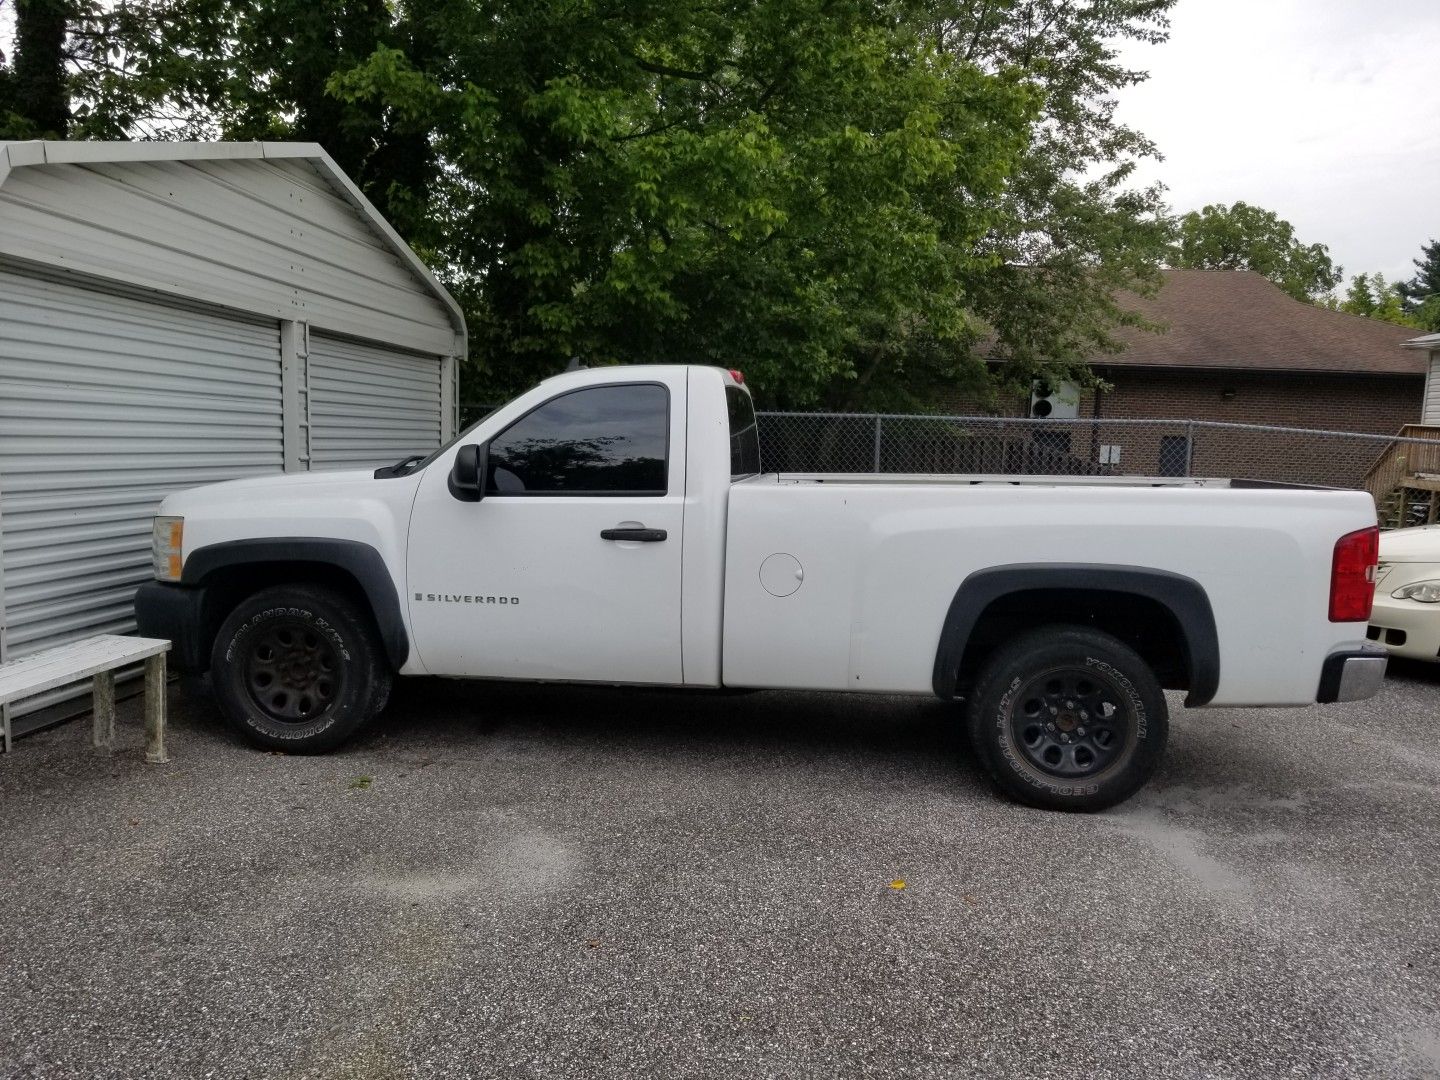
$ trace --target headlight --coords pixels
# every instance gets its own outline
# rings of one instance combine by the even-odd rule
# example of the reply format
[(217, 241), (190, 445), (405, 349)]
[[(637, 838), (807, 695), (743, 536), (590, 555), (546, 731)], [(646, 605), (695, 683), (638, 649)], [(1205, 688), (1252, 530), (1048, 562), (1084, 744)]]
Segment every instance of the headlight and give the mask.
[(1424, 603), (1440, 603), (1440, 580), (1429, 580), (1411, 583), (1398, 588), (1391, 593), (1392, 598), (1409, 599)]
[(181, 579), (183, 534), (183, 517), (160, 517), (156, 516), (153, 526), (153, 565), (156, 579), (162, 581), (177, 582)]

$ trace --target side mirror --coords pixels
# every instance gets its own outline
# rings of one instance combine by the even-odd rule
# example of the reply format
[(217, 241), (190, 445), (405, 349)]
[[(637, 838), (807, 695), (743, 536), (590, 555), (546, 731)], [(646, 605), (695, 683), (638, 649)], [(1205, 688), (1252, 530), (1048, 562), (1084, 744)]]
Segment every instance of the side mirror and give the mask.
[(458, 501), (479, 502), (483, 497), (488, 467), (488, 447), (468, 443), (458, 450), (448, 478), (448, 490)]

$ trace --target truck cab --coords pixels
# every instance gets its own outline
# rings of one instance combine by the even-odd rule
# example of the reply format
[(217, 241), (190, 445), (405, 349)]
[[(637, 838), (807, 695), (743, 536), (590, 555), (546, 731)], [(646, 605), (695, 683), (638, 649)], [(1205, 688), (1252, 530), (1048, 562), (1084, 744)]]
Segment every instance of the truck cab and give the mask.
[(754, 407), (736, 375), (719, 369), (667, 366), (642, 369), (598, 369), (543, 384), (485, 420), (464, 441), (475, 448), (476, 476), (457, 481), (454, 468), (420, 468), (410, 518), (405, 583), (417, 668), (437, 675), (704, 686), (720, 686), (720, 642), (725, 522), (730, 484), (760, 471)]

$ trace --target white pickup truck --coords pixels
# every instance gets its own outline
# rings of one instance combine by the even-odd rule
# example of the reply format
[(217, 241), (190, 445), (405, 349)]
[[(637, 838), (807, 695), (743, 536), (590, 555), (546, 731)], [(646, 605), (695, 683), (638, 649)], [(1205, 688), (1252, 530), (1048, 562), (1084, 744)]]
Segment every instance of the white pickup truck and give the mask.
[(776, 688), (961, 698), (974, 751), (1001, 790), (1039, 807), (1095, 810), (1129, 797), (1155, 769), (1168, 733), (1164, 688), (1187, 691), (1186, 706), (1289, 705), (1368, 698), (1381, 684), (1386, 657), (1366, 640), (1376, 558), (1375, 509), (1369, 494), (1217, 480), (763, 473), (752, 401), (738, 373), (708, 367), (658, 366), (579, 370), (543, 382), (427, 457), (368, 472), (323, 472), (227, 482), (167, 497), (155, 522), (156, 579), (135, 600), (142, 634), (171, 638), (181, 670), (208, 671), (223, 712), (259, 746), (311, 752), (333, 749), (385, 706), (394, 674), (710, 688)]

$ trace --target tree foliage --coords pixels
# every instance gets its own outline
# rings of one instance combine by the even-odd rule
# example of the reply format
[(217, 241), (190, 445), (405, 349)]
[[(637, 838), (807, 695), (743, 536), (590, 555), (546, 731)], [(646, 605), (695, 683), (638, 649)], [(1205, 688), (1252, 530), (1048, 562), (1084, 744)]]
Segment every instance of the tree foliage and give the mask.
[(990, 330), (988, 354), (1004, 360), (1003, 381), (1027, 387), (1033, 378), (1092, 380), (1084, 361), (1119, 347), (1113, 329), (1142, 322), (1116, 303), (1117, 294), (1125, 291), (1152, 292), (1160, 283), (1158, 269), (1167, 254), (1172, 230), (1159, 185), (1136, 187), (1133, 176), (1140, 159), (1159, 156), (1149, 138), (1115, 120), (1116, 93), (1145, 80), (1147, 73), (1120, 63), (1118, 45), (1128, 40), (1156, 44), (1167, 39), (1170, 0), (936, 0), (930, 12), (946, 49), (990, 71), (1017, 69), (1042, 95), (1041, 117), (998, 203), (999, 216), (983, 243), (991, 261), (965, 279), (970, 305)]
[(689, 359), (744, 367), (772, 400), (811, 403), (857, 375), (865, 352), (914, 342), (962, 351), (970, 332), (961, 272), (988, 257), (980, 248), (1006, 177), (1024, 146), (1035, 96), (1012, 71), (989, 75), (942, 52), (893, 13), (864, 2), (602, 3), (586, 7), (521, 1), (446, 9), (446, 58), (427, 72), (396, 51), (382, 51), (332, 84), (341, 97), (429, 119), (443, 159), (455, 165), (438, 186), (431, 213), (445, 231), (452, 279), (469, 295), (478, 357), (492, 381), (526, 380), (576, 354), (600, 362)]
[(1158, 191), (1130, 184), (1134, 163), (1154, 147), (1114, 119), (1113, 93), (1145, 76), (1118, 63), (1115, 42), (1164, 38), (1168, 0), (238, 0), (130, 0), (72, 18), (70, 43), (97, 42), (100, 52), (70, 66), (70, 132), (89, 136), (307, 139), (321, 142), (459, 296), (472, 326), (467, 395), (499, 396), (582, 355), (590, 363), (690, 360), (745, 367), (765, 400), (788, 404), (913, 405), (986, 380), (979, 349), (1006, 360), (1011, 381), (1075, 373), (1075, 364), (1113, 344), (1109, 331), (1132, 318), (1115, 307), (1116, 290), (1150, 286), (1168, 238)]
[(1361, 273), (1354, 278), (1347, 290), (1344, 299), (1326, 306), (1349, 313), (1382, 320), (1404, 326), (1418, 327), (1422, 324), (1404, 310), (1403, 299), (1399, 284), (1388, 283), (1380, 272), (1372, 275)]
[(1172, 265), (1183, 268), (1239, 270), (1253, 270), (1275, 283), (1296, 299), (1315, 302), (1335, 288), (1343, 278), (1342, 268), (1334, 265), (1324, 244), (1303, 244), (1296, 238), (1293, 226), (1270, 211), (1238, 201), (1229, 207), (1215, 204), (1184, 214), (1179, 221), (1178, 236), (1170, 256)]
[(0, 138), (62, 137), (68, 128), (70, 117), (67, 63), (74, 45), (70, 38), (72, 28), (90, 8), (74, 0), (13, 0), (15, 26), (13, 58), (0, 57)]
[(1440, 294), (1431, 295), (1417, 305), (1410, 315), (1421, 329), (1431, 332), (1440, 332)]
[(1422, 258), (1412, 259), (1417, 272), (1410, 280), (1397, 283), (1397, 289), (1403, 299), (1405, 310), (1415, 318), (1416, 324), (1427, 330), (1440, 332), (1440, 241), (1432, 240), (1427, 244), (1422, 245)]

